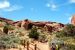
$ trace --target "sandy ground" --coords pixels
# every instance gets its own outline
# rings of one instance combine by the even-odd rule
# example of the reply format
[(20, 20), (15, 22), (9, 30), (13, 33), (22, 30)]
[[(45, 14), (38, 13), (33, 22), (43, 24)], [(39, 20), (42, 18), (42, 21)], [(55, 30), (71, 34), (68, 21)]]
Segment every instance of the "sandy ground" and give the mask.
[(40, 50), (49, 50), (49, 47), (47, 43), (38, 43), (37, 46)]
[[(36, 42), (37, 46), (37, 50), (49, 50), (49, 45), (46, 43), (44, 43)], [(34, 50), (34, 46), (32, 45), (30, 45), (29, 50)], [(16, 49), (10, 48), (12, 49), (7, 49), (10, 50), (18, 50), (20, 49)], [(27, 48), (22, 48), (22, 50), (27, 50)], [(0, 50), (4, 50), (2, 49), (0, 49)]]

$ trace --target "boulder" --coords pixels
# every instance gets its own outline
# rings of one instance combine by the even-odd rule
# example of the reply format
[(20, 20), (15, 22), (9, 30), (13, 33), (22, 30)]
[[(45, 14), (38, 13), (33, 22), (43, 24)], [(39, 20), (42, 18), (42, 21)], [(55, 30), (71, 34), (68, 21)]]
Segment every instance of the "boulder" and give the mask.
[(75, 27), (75, 16), (74, 14), (71, 20), (71, 25), (72, 23)]

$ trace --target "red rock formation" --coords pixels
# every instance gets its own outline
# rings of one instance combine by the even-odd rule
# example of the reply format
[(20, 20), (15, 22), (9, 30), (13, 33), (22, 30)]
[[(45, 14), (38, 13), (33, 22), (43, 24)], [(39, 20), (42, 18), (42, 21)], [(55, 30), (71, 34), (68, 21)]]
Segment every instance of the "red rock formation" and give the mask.
[(29, 29), (28, 28), (28, 24), (30, 23), (28, 19), (24, 20), (21, 22), (21, 28)]
[[(9, 24), (13, 25), (17, 27), (22, 27), (20, 28), (29, 29), (33, 27), (31, 26), (35, 26), (44, 28), (45, 27), (48, 31), (52, 32), (53, 30), (58, 31), (58, 29), (64, 27), (64, 24), (53, 22), (40, 22), (42, 21), (38, 22), (33, 22), (27, 19), (26, 20), (14, 22), (14, 21), (4, 18), (1, 18), (0, 16), (0, 20), (8, 23)], [(72, 19), (72, 24), (75, 24), (75, 15)], [(55, 25), (54, 26), (54, 24), (55, 24)]]
[(0, 23), (0, 27), (3, 27), (4, 25)]
[(25, 29), (29, 29), (29, 25), (31, 24), (31, 21), (27, 19), (26, 20), (18, 21), (13, 23), (16, 27), (20, 27)]
[[(64, 24), (53, 22), (33, 22), (29, 20), (24, 20), (22, 21), (18, 21), (14, 23), (16, 27), (17, 26), (18, 26), (25, 29), (29, 29), (33, 26), (41, 27), (44, 28), (44, 27), (47, 28), (47, 31), (52, 32), (54, 29), (54, 31), (58, 31), (60, 27), (61, 28), (64, 27)], [(52, 25), (55, 24), (54, 26)]]
[(7, 23), (12, 25), (14, 22), (13, 20), (12, 22), (12, 20), (1, 17), (0, 16), (0, 21), (3, 21)]
[(15, 22), (12, 24), (16, 27), (21, 27), (21, 22), (23, 21), (16, 21), (18, 22)]
[(64, 27), (64, 24), (58, 23), (52, 22), (54, 23), (47, 23), (46, 26), (47, 27), (49, 32), (56, 31), (60, 31), (60, 29)]
[(43, 27), (45, 26), (45, 23), (43, 22), (34, 22), (32, 23), (34, 26)]
[(71, 20), (71, 25), (72, 23), (75, 27), (75, 16), (74, 14)]
[(52, 26), (47, 25), (44, 27), (47, 27), (47, 31), (52, 32), (53, 28)]

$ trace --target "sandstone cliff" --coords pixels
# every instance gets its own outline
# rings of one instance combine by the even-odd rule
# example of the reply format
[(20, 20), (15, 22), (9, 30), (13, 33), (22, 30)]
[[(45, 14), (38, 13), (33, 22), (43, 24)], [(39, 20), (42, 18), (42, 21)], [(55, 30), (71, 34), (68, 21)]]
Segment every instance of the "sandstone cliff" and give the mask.
[(45, 31), (50, 31), (48, 32), (56, 31), (60, 31), (60, 29), (64, 27), (64, 24), (55, 22), (42, 22), (44, 21), (35, 22), (27, 19), (25, 20), (17, 21), (15, 22), (12, 20), (0, 17), (0, 21), (3, 21), (7, 23), (16, 27), (18, 27), (23, 28), (27, 30), (32, 28), (33, 26), (40, 27), (46, 29)]
[(71, 21), (71, 25), (72, 23), (75, 27), (75, 15), (73, 15)]

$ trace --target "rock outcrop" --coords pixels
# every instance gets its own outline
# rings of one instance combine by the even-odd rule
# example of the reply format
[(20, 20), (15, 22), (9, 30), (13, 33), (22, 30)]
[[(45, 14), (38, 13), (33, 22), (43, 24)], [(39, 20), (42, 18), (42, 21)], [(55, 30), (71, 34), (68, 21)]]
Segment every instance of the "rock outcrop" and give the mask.
[(71, 25), (72, 23), (75, 27), (75, 16), (74, 14), (71, 20)]
[(26, 30), (30, 29), (34, 26), (44, 28), (45, 31), (50, 31), (48, 32), (56, 31), (60, 31), (60, 29), (64, 27), (64, 24), (53, 22), (40, 22), (42, 21), (38, 22), (34, 22), (27, 19), (26, 20), (18, 21), (13, 23), (16, 27), (20, 27), (26, 29)]
[(21, 22), (23, 21), (17, 21), (12, 24), (16, 27), (21, 27)]
[(27, 19), (26, 20), (18, 21), (13, 23), (14, 26), (16, 27), (20, 27), (25, 29), (29, 29), (31, 25), (32, 28), (32, 21), (31, 21)]
[(26, 19), (27, 20), (23, 20), (21, 23), (21, 28), (28, 29), (29, 29), (30, 25), (32, 28), (32, 22), (30, 20)]
[[(25, 20), (13, 22), (15, 21), (4, 18), (1, 18), (0, 16), (0, 20), (12, 25), (15, 25), (13, 26), (23, 28), (27, 30), (32, 28), (33, 26), (40, 27), (46, 29), (46, 31), (52, 32), (53, 31), (59, 31), (63, 26), (64, 28), (64, 24), (53, 22), (41, 22), (43, 21), (35, 22), (31, 21), (27, 19)], [(72, 21), (74, 24), (75, 22)], [(75, 21), (75, 19), (73, 19), (74, 21)]]
[(7, 23), (7, 24), (11, 24), (11, 25), (15, 22), (12, 20), (8, 19), (1, 17), (0, 16), (0, 21), (3, 21)]

